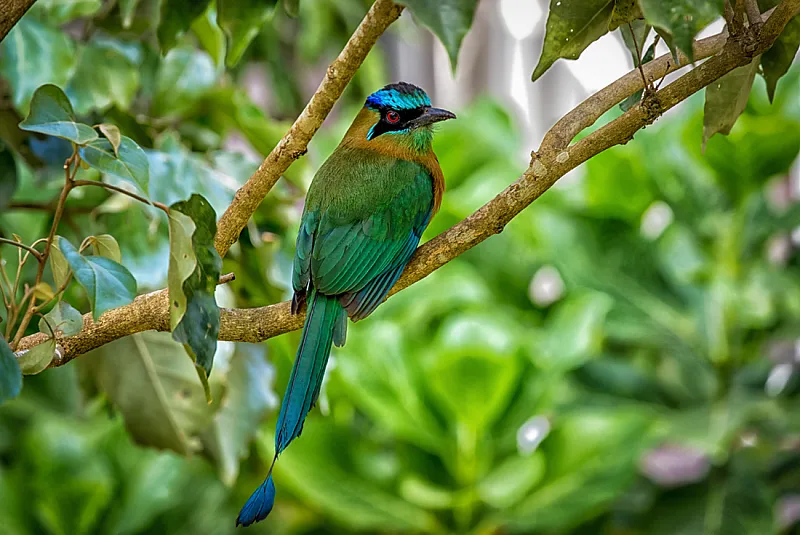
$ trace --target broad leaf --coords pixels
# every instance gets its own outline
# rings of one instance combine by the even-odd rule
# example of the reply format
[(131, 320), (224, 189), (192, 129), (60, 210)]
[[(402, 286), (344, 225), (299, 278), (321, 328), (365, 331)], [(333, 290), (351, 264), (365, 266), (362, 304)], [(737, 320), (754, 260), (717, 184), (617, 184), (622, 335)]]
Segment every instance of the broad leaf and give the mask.
[(558, 58), (577, 59), (588, 46), (607, 32), (614, 7), (614, 0), (551, 0), (544, 43), (541, 56), (532, 76), (533, 81), (537, 80)]
[(82, 145), (97, 139), (98, 135), (96, 131), (88, 125), (77, 122), (71, 103), (65, 94), (58, 86), (48, 84), (42, 86), (37, 89), (31, 101), (29, 115), (18, 125), (22, 130), (31, 131), (58, 137), (71, 141), (77, 144)]
[(101, 132), (111, 144), (114, 150), (115, 156), (119, 157), (119, 149), (121, 142), (121, 134), (119, 128), (112, 124), (104, 123), (97, 126)]
[(170, 324), (174, 340), (183, 344), (195, 364), (208, 396), (210, 396), (207, 379), (212, 369), (214, 355), (216, 351), (220, 312), (214, 296), (222, 265), (222, 261), (214, 245), (214, 237), (216, 233), (216, 215), (212, 207), (201, 195), (193, 194), (188, 200), (173, 204), (170, 208), (170, 259), (169, 268)]
[(214, 420), (201, 437), (205, 448), (216, 461), (220, 479), (230, 487), (234, 484), (238, 475), (240, 462), (247, 456), (250, 443), (254, 438), (269, 409), (277, 405), (278, 399), (273, 388), (275, 370), (265, 357), (266, 345), (237, 343), (227, 376), (225, 397), (221, 401), (221, 408), (214, 416)]
[(477, 0), (441, 0), (437, 2), (432, 2), (425, 0), (399, 0), (398, 3), (406, 5), (417, 20), (432, 31), (439, 39), (447, 51), (453, 71), (456, 67), (460, 48), (463, 40), (472, 25), (477, 4)]
[(144, 151), (132, 140), (122, 135), (117, 158), (111, 143), (105, 139), (98, 139), (80, 148), (79, 153), (81, 157), (87, 164), (101, 172), (123, 180), (135, 185), (146, 195), (149, 191), (149, 166), (148, 159)]
[(709, 24), (722, 15), (725, 0), (697, 0), (693, 1), (681, 0), (638, 0), (647, 22), (652, 25), (667, 30), (673, 37), (677, 48), (687, 55), (690, 61), (694, 61), (692, 44), (696, 35)]
[(237, 64), (252, 41), (258, 34), (264, 24), (270, 19), (278, 0), (217, 0), (218, 23), (228, 36), (228, 52), (225, 64), (230, 68)]
[[(627, 23), (618, 28), (625, 44), (631, 55), (634, 67), (638, 67), (638, 63), (640, 55), (645, 56), (644, 47), (648, 36), (652, 27), (643, 20), (636, 20), (631, 23), (630, 28)], [(630, 31), (632, 27), (633, 32)]]
[(129, 108), (139, 87), (140, 79), (139, 68), (123, 50), (113, 46), (114, 42), (110, 41), (94, 41), (86, 45), (80, 45), (78, 51), (78, 63), (75, 73), (65, 89), (78, 114), (85, 115), (94, 110), (102, 112), (113, 106), (123, 109)]
[[(208, 426), (217, 407), (206, 405), (204, 393), (191, 363), (180, 356), (181, 346), (173, 341), (167, 333), (148, 332), (124, 337), (84, 356), (99, 387), (119, 409), (124, 418), (126, 427), (137, 442), (186, 454), (196, 451), (200, 444), (194, 437)], [(211, 384), (215, 399), (220, 399), (223, 389), (222, 384), (218, 381)]]
[[(772, 47), (761, 56), (761, 64), (766, 82), (768, 95), (771, 103), (773, 99), (778, 80), (788, 71), (800, 47), (800, 14), (789, 21), (775, 41)], [(778, 0), (758, 0), (758, 4), (762, 12), (769, 10), (779, 4)]]
[[(621, 26), (627, 26), (627, 24), (643, 18), (643, 14), (636, 0), (614, 0), (614, 6), (608, 28), (610, 32)], [(640, 47), (643, 47), (643, 41), (640, 41)]]
[(175, 47), (180, 39), (196, 18), (203, 14), (211, 0), (162, 0), (161, 5), (161, 17), (157, 32), (158, 37), (162, 52), (165, 52)]
[(114, 237), (108, 234), (101, 235), (88, 237), (96, 256), (100, 256), (112, 259), (117, 263), (121, 263), (121, 253), (119, 244)]
[(179, 116), (190, 110), (197, 100), (201, 96), (213, 85), (216, 79), (216, 70), (213, 60), (207, 53), (191, 48), (180, 47), (170, 50), (160, 64), (156, 79), (156, 88), (152, 106), (152, 114), (158, 116)]
[(6, 210), (17, 188), (18, 182), (16, 163), (11, 149), (7, 147), (5, 143), (0, 140), (0, 213)]
[(23, 375), (34, 375), (38, 374), (46, 369), (55, 356), (56, 346), (56, 341), (51, 330), (45, 325), (42, 331), (40, 326), (40, 331), (46, 334), (50, 337), (45, 341), (19, 354), (18, 362)]
[(755, 58), (750, 64), (733, 70), (722, 77), (707, 87), (704, 110), (703, 145), (716, 133), (728, 134), (747, 104), (752, 86), (759, 63), (759, 58)]
[(136, 281), (126, 268), (116, 262), (107, 258), (94, 256), (82, 256), (68, 240), (59, 237), (59, 247), (74, 274), (76, 280), (83, 286), (87, 293), (93, 313), (93, 318), (97, 320), (106, 311), (128, 304), (133, 301), (136, 294)]
[(15, 355), (4, 338), (0, 335), (0, 404), (17, 396), (22, 388), (22, 374)]
[(73, 336), (79, 333), (83, 326), (83, 319), (81, 313), (64, 301), (59, 301), (48, 314), (44, 316), (47, 320), (42, 319), (39, 323), (40, 332), (48, 334), (51, 326), (56, 335), (66, 337)]
[(217, 23), (217, 11), (214, 3), (210, 3), (208, 7), (203, 15), (195, 19), (191, 26), (191, 30), (197, 38), (200, 44), (211, 56), (215, 64), (220, 68), (224, 68), (225, 57), (226, 53), (226, 39), (224, 33)]
[(12, 92), (14, 107), (23, 114), (27, 113), (30, 101), (37, 88), (44, 84), (50, 83), (62, 86), (66, 85), (75, 65), (75, 57), (73, 41), (63, 31), (43, 24), (31, 17), (23, 17), (0, 43), (0, 73), (9, 83)]
[(56, 288), (61, 288), (66, 282), (70, 273), (69, 264), (61, 251), (59, 245), (61, 237), (57, 235), (51, 246), (51, 249), (49, 257), (49, 262)]

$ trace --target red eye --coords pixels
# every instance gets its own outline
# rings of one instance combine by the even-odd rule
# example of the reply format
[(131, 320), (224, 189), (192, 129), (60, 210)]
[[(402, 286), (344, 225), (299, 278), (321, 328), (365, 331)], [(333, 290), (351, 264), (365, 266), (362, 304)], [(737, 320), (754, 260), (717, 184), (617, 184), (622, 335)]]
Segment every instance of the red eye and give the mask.
[(386, 115), (386, 119), (388, 123), (394, 124), (399, 122), (400, 118), (400, 116), (398, 112), (394, 111), (389, 111)]

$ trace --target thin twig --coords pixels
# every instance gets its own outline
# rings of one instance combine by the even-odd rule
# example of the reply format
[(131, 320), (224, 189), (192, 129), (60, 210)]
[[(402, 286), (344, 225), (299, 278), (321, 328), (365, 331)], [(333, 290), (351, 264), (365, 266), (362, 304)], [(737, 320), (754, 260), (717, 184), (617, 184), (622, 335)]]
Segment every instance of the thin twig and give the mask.
[(146, 204), (150, 204), (163, 211), (168, 215), (170, 214), (169, 207), (162, 203), (156, 201), (152, 201), (135, 193), (129, 191), (123, 188), (109, 184), (104, 182), (87, 180), (78, 180), (73, 182), (74, 187), (92, 186), (99, 187), (122, 194)]
[[(650, 91), (651, 87), (648, 83), (643, 69), (642, 62), (642, 53), (638, 44), (632, 24), (628, 21), (628, 26), (634, 45), (635, 50), (637, 55), (637, 66), (641, 75), (644, 88), (646, 93)], [(645, 45), (642, 43), (642, 47)]]
[(17, 241), (11, 240), (4, 238), (0, 238), (0, 243), (4, 243), (6, 244), (13, 245), (28, 252), (28, 253), (32, 255), (40, 262), (42, 261), (42, 255), (37, 251), (31, 247)]
[(45, 308), (56, 299), (65, 291), (72, 279), (73, 274), (70, 272), (60, 287), (55, 291), (53, 296), (45, 302), (40, 303), (34, 307), (34, 312), (39, 312)]

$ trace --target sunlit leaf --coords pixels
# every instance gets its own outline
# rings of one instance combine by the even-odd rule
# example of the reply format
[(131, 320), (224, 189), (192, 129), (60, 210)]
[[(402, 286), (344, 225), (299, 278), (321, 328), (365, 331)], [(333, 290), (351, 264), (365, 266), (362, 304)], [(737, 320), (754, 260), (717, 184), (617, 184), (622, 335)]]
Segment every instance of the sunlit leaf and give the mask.
[(68, 240), (59, 237), (59, 247), (74, 274), (76, 280), (83, 286), (87, 293), (93, 313), (93, 317), (96, 321), (104, 312), (131, 303), (136, 294), (136, 281), (126, 268), (116, 262), (107, 258), (94, 256), (82, 256)]
[(545, 457), (539, 450), (528, 456), (513, 455), (496, 466), (479, 484), (478, 491), (483, 501), (494, 508), (506, 508), (514, 505), (524, 498), (544, 477), (546, 468)]
[(191, 26), (191, 30), (197, 38), (201, 45), (211, 56), (217, 66), (221, 68), (224, 64), (226, 52), (226, 40), (224, 32), (219, 26), (217, 22), (217, 12), (215, 3), (210, 3), (202, 16), (195, 19)]
[(205, 11), (211, 0), (162, 0), (161, 5), (161, 17), (157, 32), (162, 52), (166, 52), (176, 46), (179, 40), (189, 28), (193, 21)]
[(703, 146), (716, 133), (728, 134), (747, 104), (752, 86), (759, 63), (758, 56), (748, 65), (734, 69), (707, 87), (704, 111)]
[(101, 172), (126, 181), (137, 186), (141, 191), (147, 194), (149, 190), (149, 164), (145, 152), (132, 139), (122, 135), (117, 157), (111, 143), (105, 139), (97, 139), (80, 148), (79, 153), (81, 157), (87, 164)]
[(692, 61), (694, 60), (692, 43), (696, 35), (709, 24), (722, 15), (725, 0), (697, 0), (693, 1), (679, 0), (638, 0), (647, 22), (652, 25), (667, 30), (673, 37), (678, 48)]
[(183, 344), (196, 366), (199, 375), (209, 396), (207, 379), (211, 372), (218, 337), (220, 312), (214, 296), (220, 273), (222, 261), (214, 245), (214, 237), (216, 233), (216, 213), (202, 195), (194, 194), (188, 200), (173, 204), (170, 208), (170, 259), (169, 270), (170, 324), (174, 339)]
[(72, 72), (76, 62), (73, 42), (62, 30), (48, 26), (30, 17), (23, 17), (0, 43), (0, 73), (9, 83), (12, 92), (14, 107), (24, 114), (28, 111), (31, 98), (38, 87), (47, 83), (65, 86)]
[(4, 338), (0, 335), (0, 404), (17, 396), (22, 388), (22, 374), (16, 357)]
[(472, 24), (478, 0), (441, 0), (437, 2), (430, 2), (426, 0), (399, 0), (398, 3), (406, 5), (417, 20), (430, 29), (439, 39), (447, 51), (453, 71), (455, 70), (461, 45)]
[(88, 125), (77, 122), (70, 101), (60, 88), (51, 84), (47, 84), (38, 88), (32, 98), (28, 116), (19, 125), (20, 129), (59, 137), (73, 142), (82, 145), (97, 139), (98, 135), (96, 131)]
[(614, 7), (614, 0), (550, 0), (550, 8), (547, 21), (545, 38), (541, 56), (532, 76), (533, 81), (537, 80), (558, 58), (577, 59), (588, 46), (607, 32)]

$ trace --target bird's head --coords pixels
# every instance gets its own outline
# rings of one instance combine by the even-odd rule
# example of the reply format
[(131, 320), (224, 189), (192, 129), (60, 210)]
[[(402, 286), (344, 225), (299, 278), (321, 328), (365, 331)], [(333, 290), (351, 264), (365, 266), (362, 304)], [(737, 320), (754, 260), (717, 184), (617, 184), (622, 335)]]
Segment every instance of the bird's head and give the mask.
[(400, 82), (388, 85), (370, 95), (366, 100), (361, 116), (369, 125), (365, 138), (369, 142), (380, 140), (384, 142), (393, 142), (408, 146), (417, 150), (429, 150), (432, 136), (432, 124), (457, 117), (452, 112), (431, 106), (430, 99), (423, 89), (408, 83)]

